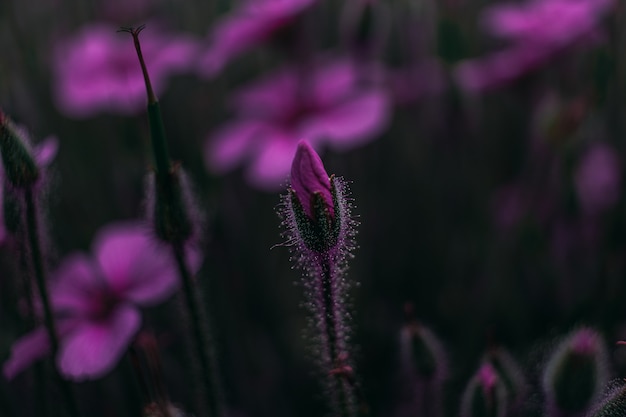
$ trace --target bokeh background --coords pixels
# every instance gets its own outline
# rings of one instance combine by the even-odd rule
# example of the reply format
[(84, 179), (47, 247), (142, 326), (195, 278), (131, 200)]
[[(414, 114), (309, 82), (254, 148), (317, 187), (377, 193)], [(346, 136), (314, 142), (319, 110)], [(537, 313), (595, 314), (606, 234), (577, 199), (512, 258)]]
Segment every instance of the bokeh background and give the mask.
[[(626, 10), (622, 1), (550, 0), (516, 2), (520, 16), (494, 24), (488, 14), (505, 1), (441, 0), (317, 1), (279, 21), (290, 29), (276, 32), (233, 57), (219, 73), (208, 75), (201, 62), (211, 50), (215, 27), (245, 4), (233, 1), (113, 0), (3, 0), (0, 4), (0, 108), (29, 130), (35, 143), (52, 134), (59, 139), (59, 151), (50, 169), (45, 201), (46, 249), (50, 270), (71, 250), (88, 250), (95, 232), (109, 222), (142, 217), (146, 174), (152, 163), (144, 98), (129, 87), (114, 94), (141, 97), (127, 108), (113, 100), (82, 113), (62, 106), (67, 85), (80, 78), (84, 89), (109, 73), (124, 77), (130, 68), (108, 68), (106, 52), (72, 56), (67, 52), (81, 31), (97, 25), (111, 29), (112, 37), (130, 45), (131, 38), (115, 29), (145, 23), (168, 37), (185, 36), (195, 48), (157, 89), (172, 155), (188, 173), (201, 210), (204, 263), (197, 280), (210, 316), (227, 409), (231, 415), (267, 417), (324, 415), (326, 408), (311, 358), (300, 272), (293, 269), (288, 249), (283, 246), (276, 210), (288, 179), (259, 187), (245, 170), (259, 147), (256, 143), (244, 160), (224, 170), (212, 167), (205, 156), (215, 132), (238, 116), (229, 101), (238, 89), (290, 62), (305, 68), (312, 56), (327, 55), (353, 60), (358, 73), (374, 67), (375, 80), (365, 81), (384, 94), (385, 118), (351, 146), (337, 147), (332, 137), (315, 142), (327, 169), (349, 181), (358, 221), (357, 249), (347, 277), (355, 282), (352, 295), (356, 371), (373, 416), (399, 416), (406, 387), (401, 375), (399, 337), (409, 302), (416, 318), (440, 337), (449, 361), (445, 415), (458, 415), (461, 393), (488, 346), (506, 347), (523, 367), (534, 392), (527, 399), (526, 416), (543, 414), (539, 383), (546, 358), (560, 336), (583, 324), (599, 329), (609, 345), (613, 378), (626, 376), (626, 355), (613, 342), (626, 337), (626, 200), (624, 195)], [(145, 311), (144, 328), (158, 336), (165, 383), (173, 402), (192, 411), (193, 398), (176, 299)], [(126, 358), (112, 373), (99, 380), (75, 384), (81, 408), (89, 416), (137, 416), (137, 392)], [(0, 360), (8, 357), (12, 342), (29, 328), (20, 313), (19, 274), (11, 244), (0, 246)], [(31, 416), (35, 413), (32, 373), (27, 372), (12, 381), (2, 380), (2, 415)], [(53, 381), (49, 381), (51, 410), (55, 400)], [(556, 4), (541, 12), (539, 2)], [(567, 13), (568, 4), (584, 11)]]

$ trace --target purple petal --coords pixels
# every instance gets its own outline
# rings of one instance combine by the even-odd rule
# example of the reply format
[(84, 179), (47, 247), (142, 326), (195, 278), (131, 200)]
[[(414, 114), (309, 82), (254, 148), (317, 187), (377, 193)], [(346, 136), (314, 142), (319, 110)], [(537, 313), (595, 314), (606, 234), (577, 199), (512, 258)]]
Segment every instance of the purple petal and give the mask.
[(43, 167), (48, 166), (56, 156), (58, 152), (59, 144), (59, 139), (55, 136), (47, 136), (41, 143), (36, 146), (35, 151), (35, 157), (39, 165)]
[(528, 72), (534, 69), (551, 56), (552, 50), (537, 47), (533, 45), (526, 45), (522, 44), (492, 54), (482, 58), (466, 60), (457, 65), (454, 70), (454, 76), (458, 84), (465, 90), (469, 92), (481, 92), (500, 87), (521, 77)]
[(266, 126), (264, 122), (253, 120), (243, 120), (227, 124), (212, 134), (205, 148), (205, 160), (208, 167), (214, 172), (219, 173), (223, 173), (231, 170), (255, 151), (257, 147), (254, 142)]
[(89, 257), (83, 254), (78, 253), (74, 253), (67, 256), (53, 274), (53, 280), (50, 290), (52, 303), (56, 312), (67, 312), (80, 315), (89, 314), (103, 287), (104, 283), (101, 272)]
[(325, 139), (331, 147), (342, 150), (361, 145), (375, 138), (386, 128), (389, 122), (391, 113), (391, 105), (387, 93), (382, 90), (370, 90), (358, 94), (354, 97), (325, 111), (314, 114), (302, 124), (300, 132), (301, 136), (307, 138), (316, 138)]
[(270, 191), (275, 191), (283, 187), (288, 177), (292, 161), (296, 150), (298, 138), (291, 132), (278, 128), (267, 128), (259, 138), (260, 142), (257, 153), (254, 156), (247, 173), (247, 178), (250, 183), (257, 187)]
[(313, 218), (313, 197), (314, 193), (320, 193), (324, 199), (331, 214), (334, 215), (333, 202), (329, 177), (318, 154), (315, 151), (305, 140), (301, 140), (298, 145), (293, 161), (291, 169), (291, 185), (302, 205), (304, 210), (309, 217)]
[(140, 305), (146, 305), (160, 302), (172, 295), (178, 284), (178, 277), (172, 255), (167, 245), (163, 244), (150, 235), (145, 225), (141, 223), (131, 222), (123, 222), (109, 225), (103, 228), (94, 239), (93, 252), (108, 284), (113, 292), (118, 298), (132, 301)]
[(219, 21), (216, 25), (211, 35), (211, 45), (205, 56), (200, 60), (199, 69), (204, 76), (211, 77), (217, 75), (231, 59), (244, 52), (264, 42), (279, 29), (292, 22), (296, 16), (316, 0), (251, 0), (244, 3), (241, 7)]
[(298, 95), (298, 77), (293, 68), (285, 68), (275, 72), (239, 89), (232, 97), (230, 101), (235, 109), (246, 114), (271, 118), (281, 117), (282, 114), (290, 112), (297, 103)]
[(119, 305), (106, 320), (94, 322), (83, 322), (64, 338), (57, 359), (57, 364), (62, 374), (77, 381), (100, 378), (113, 369), (131, 342), (141, 325), (141, 317), (139, 312), (135, 307), (128, 305)]
[(44, 357), (49, 353), (51, 349), (46, 329), (42, 326), (23, 336), (13, 343), (10, 356), (3, 366), (3, 375), (8, 379), (12, 379), (31, 365), (36, 361)]

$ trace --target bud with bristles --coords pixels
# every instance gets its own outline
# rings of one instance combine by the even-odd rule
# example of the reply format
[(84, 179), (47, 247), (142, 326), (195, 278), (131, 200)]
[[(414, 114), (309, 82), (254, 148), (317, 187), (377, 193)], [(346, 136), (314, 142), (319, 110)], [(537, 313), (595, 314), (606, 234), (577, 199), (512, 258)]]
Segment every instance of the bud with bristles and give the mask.
[(355, 222), (350, 215), (351, 204), (346, 196), (347, 188), (344, 182), (339, 178), (328, 176), (318, 155), (307, 142), (301, 141), (298, 145), (291, 172), (291, 186), (287, 195), (283, 196), (281, 209), (279, 213), (282, 217), (289, 245), (297, 256), (297, 265), (304, 270), (303, 283), (307, 291), (314, 329), (317, 334), (319, 359), (322, 373), (327, 376), (326, 384), (331, 406), (337, 415), (344, 417), (356, 415), (356, 388), (348, 340), (350, 336), (349, 316), (347, 310), (347, 291), (351, 283), (345, 279), (346, 261), (354, 247)]
[(546, 410), (549, 416), (561, 417), (566, 416), (580, 416), (586, 413), (600, 394), (608, 379), (607, 360), (607, 353), (605, 345), (600, 335), (594, 330), (590, 328), (582, 328), (573, 332), (561, 342), (548, 361), (543, 378), (543, 386), (546, 397)]

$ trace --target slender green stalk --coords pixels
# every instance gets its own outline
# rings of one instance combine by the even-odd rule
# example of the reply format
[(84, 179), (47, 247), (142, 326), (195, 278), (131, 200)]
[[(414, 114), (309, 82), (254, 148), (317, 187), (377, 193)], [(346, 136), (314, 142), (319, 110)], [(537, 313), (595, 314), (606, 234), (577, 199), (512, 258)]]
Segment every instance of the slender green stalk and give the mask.
[[(29, 244), (32, 264), (38, 290), (42, 304), (44, 316), (44, 322), (48, 335), (52, 352), (52, 357), (56, 358), (59, 348), (58, 335), (54, 321), (46, 283), (45, 272), (39, 238), (37, 214), (34, 194), (31, 187), (24, 189), (24, 197), (26, 212), (26, 227), (27, 237)], [(55, 376), (59, 385), (64, 399), (68, 414), (72, 417), (78, 417), (80, 416), (74, 395), (68, 382), (62, 378), (55, 367), (53, 367)]]
[(184, 250), (181, 245), (174, 244), (173, 248), (183, 287), (183, 291), (187, 308), (191, 319), (192, 332), (194, 337), (196, 354), (200, 363), (201, 378), (205, 393), (208, 413), (210, 417), (218, 417), (222, 415), (221, 398), (216, 376), (216, 369), (215, 362), (208, 337), (209, 331), (204, 327), (207, 321), (202, 310), (199, 305), (195, 287), (185, 261)]

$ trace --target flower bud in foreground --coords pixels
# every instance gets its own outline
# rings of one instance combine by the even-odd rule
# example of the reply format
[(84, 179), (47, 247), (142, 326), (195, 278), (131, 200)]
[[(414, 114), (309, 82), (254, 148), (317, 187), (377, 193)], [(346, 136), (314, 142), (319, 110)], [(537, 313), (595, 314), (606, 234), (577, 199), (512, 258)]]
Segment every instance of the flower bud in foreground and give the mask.
[(2, 160), (7, 181), (13, 186), (19, 188), (23, 188), (31, 186), (35, 184), (39, 177), (40, 172), (33, 154), (26, 139), (21, 131), (16, 128), (12, 121), (0, 110), (0, 151), (2, 155)]
[(607, 354), (605, 345), (600, 335), (594, 330), (590, 328), (582, 328), (575, 331), (563, 340), (551, 356), (544, 371), (543, 386), (546, 398), (546, 407), (548, 415), (555, 416), (562, 416), (579, 415), (587, 412), (601, 392), (607, 381)]
[(335, 178), (328, 175), (319, 156), (307, 142), (302, 139), (298, 145), (291, 169), (291, 186), (289, 198), (289, 204), (292, 210), (297, 230), (306, 247), (318, 253), (326, 252), (337, 245), (342, 221)]

